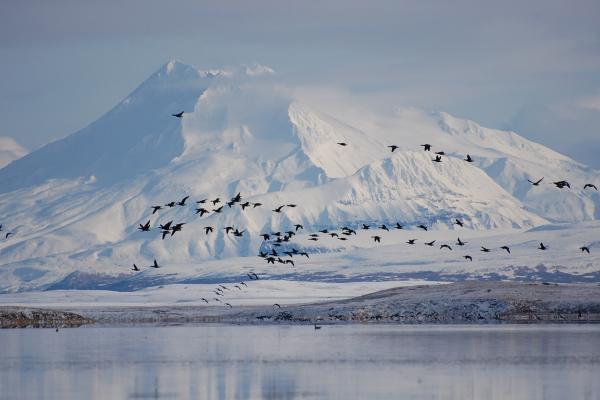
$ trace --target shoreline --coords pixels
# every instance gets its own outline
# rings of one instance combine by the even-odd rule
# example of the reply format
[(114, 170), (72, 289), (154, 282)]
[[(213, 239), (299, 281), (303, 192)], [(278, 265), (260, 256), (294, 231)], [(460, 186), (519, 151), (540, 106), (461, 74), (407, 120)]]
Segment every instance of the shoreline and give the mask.
[(477, 281), (466, 281), (442, 285), (406, 286), (383, 290), (352, 298), (313, 303), (280, 305), (249, 305), (230, 308), (219, 306), (110, 306), (104, 307), (100, 304), (86, 307), (45, 307), (38, 305), (31, 307), (0, 305), (0, 328), (42, 327), (79, 327), (85, 325), (110, 326), (161, 325), (197, 325), (211, 323), (256, 325), (267, 324), (364, 324), (379, 323), (402, 324), (465, 324), (600, 323), (600, 284), (557, 284)]

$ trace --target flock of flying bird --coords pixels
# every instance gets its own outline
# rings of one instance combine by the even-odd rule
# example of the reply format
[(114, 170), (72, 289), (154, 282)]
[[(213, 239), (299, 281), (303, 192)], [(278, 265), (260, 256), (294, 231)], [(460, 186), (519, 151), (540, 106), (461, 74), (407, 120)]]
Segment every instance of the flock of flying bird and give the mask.
[[(268, 264), (280, 263), (295, 267), (294, 256), (310, 258), (309, 253), (293, 246), (291, 242), (297, 231), (305, 228), (300, 224), (296, 224), (285, 232), (280, 231), (265, 233), (261, 233), (263, 240), (258, 256)], [(201, 217), (207, 214), (218, 214), (223, 212), (226, 204), (229, 208), (239, 205), (242, 210), (264, 206), (263, 204), (243, 201), (241, 193), (237, 193), (234, 197), (223, 203), (219, 197), (210, 200), (207, 198), (196, 201), (195, 213)], [(352, 236), (357, 235), (357, 231), (347, 226), (338, 229), (339, 232), (323, 229), (308, 235), (308, 241), (318, 241), (323, 234), (341, 241), (349, 240)], [(242, 291), (249, 286), (242, 281), (232, 286), (219, 285), (213, 290), (216, 296), (213, 300), (231, 308), (231, 303), (222, 300), (228, 292), (234, 289)], [(159, 228), (163, 240), (167, 237), (171, 237), (182, 230), (185, 222), (175, 223), (171, 220), (164, 224), (159, 224)], [(166, 208), (185, 207), (190, 196), (186, 196), (179, 201), (172, 201), (164, 205), (158, 205), (152, 206), (152, 215)], [(405, 227), (396, 221), (395, 225), (377, 224), (373, 226), (366, 224), (361, 224), (360, 230), (368, 230), (372, 228), (388, 231), (392, 229), (401, 229)], [(231, 234), (235, 237), (242, 237), (246, 231), (230, 226), (222, 227), (226, 234)], [(297, 204), (285, 204), (275, 207), (272, 211), (280, 214), (286, 207), (295, 208)], [(569, 182), (562, 180), (553, 183), (558, 189), (571, 188)], [(149, 219), (145, 224), (140, 224), (138, 229), (143, 232), (151, 231), (151, 223)], [(432, 161), (438, 163), (443, 161), (442, 156), (446, 155), (444, 151), (437, 151)], [(445, 243), (439, 245), (439, 249), (453, 251), (453, 246)], [(250, 271), (247, 275), (250, 280), (259, 280), (258, 274)], [(468, 244), (459, 237), (453, 245), (460, 247)], [(215, 226), (204, 226), (205, 235), (214, 232)], [(452, 224), (463, 228), (464, 223), (459, 219), (455, 218)], [(381, 234), (370, 236), (377, 243), (381, 243), (382, 237)], [(504, 245), (497, 248), (511, 254), (510, 246)], [(394, 144), (386, 147), (393, 153), (400, 147)], [(527, 180), (534, 186), (539, 186), (544, 178), (535, 181)], [(436, 240), (424, 242), (425, 246), (435, 247)], [(432, 144), (421, 144), (425, 151), (431, 151)], [(578, 248), (583, 252), (591, 253), (588, 245)], [(481, 246), (480, 252), (489, 253), (493, 249)], [(537, 249), (544, 251), (549, 247), (541, 242)], [(597, 190), (596, 185), (588, 183), (583, 187)], [(472, 163), (473, 159), (468, 153), (463, 160)], [(420, 223), (417, 228), (427, 231), (429, 227)], [(409, 239), (406, 244), (415, 245), (418, 239)], [(161, 267), (155, 259), (150, 268), (157, 268)], [(469, 255), (463, 255), (464, 260), (473, 261), (473, 257)], [(337, 142), (339, 146), (346, 147), (349, 143), (343, 142)], [(184, 113), (172, 114), (178, 118), (182, 118)], [(132, 270), (141, 271), (135, 263)], [(209, 299), (201, 298), (204, 302), (209, 303)], [(277, 303), (273, 306), (281, 307)]]

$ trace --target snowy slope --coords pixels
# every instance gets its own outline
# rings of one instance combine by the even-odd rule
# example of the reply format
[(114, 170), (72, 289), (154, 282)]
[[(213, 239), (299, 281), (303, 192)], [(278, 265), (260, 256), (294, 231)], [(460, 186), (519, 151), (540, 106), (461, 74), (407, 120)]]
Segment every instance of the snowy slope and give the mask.
[[(595, 191), (582, 192), (583, 183), (597, 178), (597, 172), (514, 133), (488, 129), (443, 113), (431, 113), (410, 108), (387, 110), (358, 107), (349, 100), (312, 104), (279, 85), (266, 67), (240, 68), (206, 72), (173, 60), (165, 65), (112, 110), (83, 130), (29, 154), (0, 170), (0, 214), (4, 226), (16, 235), (0, 243), (1, 289), (9, 291), (47, 287), (77, 271), (115, 276), (129, 271), (124, 267), (142, 259), (143, 264), (154, 258), (182, 266), (219, 259), (238, 263), (240, 256), (254, 256), (263, 242), (259, 233), (290, 230), (296, 222), (304, 225), (306, 231), (367, 223), (406, 224), (409, 230), (422, 223), (436, 230), (453, 230), (452, 220), (459, 217), (470, 230), (531, 228), (552, 221), (580, 221), (598, 218), (600, 199)], [(245, 200), (264, 206), (242, 210), (239, 205), (199, 218), (194, 212), (195, 201), (203, 198), (227, 200), (240, 191)], [(182, 232), (162, 240), (156, 226), (171, 220), (186, 223)], [(164, 209), (152, 216), (150, 206), (179, 200), (190, 194), (187, 206)], [(423, 143), (432, 143), (434, 151), (445, 150), (443, 163), (432, 163), (433, 153), (420, 150)], [(572, 182), (572, 190), (559, 190), (546, 183), (563, 178)], [(240, 239), (224, 233), (225, 225), (247, 231)], [(543, 184), (533, 189), (525, 180), (547, 176)], [(150, 220), (153, 231), (138, 233), (136, 226)], [(271, 209), (291, 202), (298, 205), (275, 214)], [(77, 277), (70, 287), (85, 286), (89, 277)], [(315, 249), (336, 254), (340, 245)], [(467, 152), (476, 160), (473, 164), (461, 160)], [(215, 226), (215, 233), (206, 236), (204, 226)], [(181, 120), (170, 115), (180, 111), (187, 112)], [(393, 144), (400, 148), (392, 154), (386, 146)], [(138, 286), (151, 285), (151, 278)]]
[(0, 169), (7, 165), (13, 161), (18, 159), (22, 157), (27, 154), (27, 150), (20, 145), (13, 139), (9, 137), (0, 137)]

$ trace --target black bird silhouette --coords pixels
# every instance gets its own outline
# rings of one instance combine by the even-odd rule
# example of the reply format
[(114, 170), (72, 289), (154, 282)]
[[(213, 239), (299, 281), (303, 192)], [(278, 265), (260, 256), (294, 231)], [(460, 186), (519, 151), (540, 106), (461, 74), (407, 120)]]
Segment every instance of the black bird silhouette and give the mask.
[(448, 250), (452, 250), (451, 246), (447, 245), (448, 244), (444, 244), (440, 246), (440, 249), (445, 248), (450, 249)]
[(182, 111), (176, 114), (172, 114), (173, 117), (176, 117), (181, 119), (183, 117), (184, 111)]
[(236, 202), (234, 201), (230, 201), (226, 203), (230, 209)]
[(468, 243), (466, 242), (461, 241), (459, 237), (458, 238), (456, 245), (461, 246), (463, 246)]
[(207, 303), (208, 304), (209, 303), (208, 300), (202, 297), (201, 300)]
[(420, 145), (420, 146), (424, 147), (424, 151), (430, 151), (431, 149), (431, 145), (429, 144), (424, 144)]
[(337, 144), (341, 146), (347, 146), (347, 143), (343, 142), (338, 142)]
[(160, 268), (159, 264), (158, 264), (156, 259), (154, 259), (154, 261), (152, 265), (150, 265), (150, 267), (155, 268)]
[(318, 238), (316, 237), (311, 237), (307, 240), (314, 241), (318, 241)]
[(554, 182), (552, 183), (557, 187), (561, 189), (565, 187), (566, 187), (570, 188), (570, 184), (566, 181), (564, 180), (560, 181)]
[(238, 290), (242, 291), (242, 288), (240, 286), (236, 285), (233, 286), (236, 288), (238, 288)]
[(490, 249), (489, 249), (485, 247), (481, 246), (481, 251), (484, 252), (490, 252)]
[(286, 259), (284, 263), (287, 264), (291, 264), (293, 268), (295, 266), (294, 261), (289, 259), (287, 261)]
[(140, 224), (139, 225), (138, 230), (145, 232), (149, 231), (150, 229), (150, 220), (148, 220), (144, 225)]
[(216, 298), (213, 299), (216, 300), (214, 301), (221, 302), (220, 299)]
[(471, 261), (473, 260), (471, 256), (467, 255), (463, 256), (463, 258), (465, 258), (467, 260)]
[(286, 205), (282, 205), (272, 210), (274, 212), (280, 213), (281, 211), (285, 206)]
[(583, 252), (587, 252), (589, 255), (590, 251), (589, 248), (587, 246), (583, 246), (579, 248), (581, 249), (580, 250)]
[(510, 255), (511, 251), (510, 253), (510, 248), (507, 246), (502, 246), (499, 248), (506, 250), (508, 254), (509, 253)]
[(152, 215), (154, 215), (157, 211), (162, 209), (163, 207), (159, 205), (160, 206), (154, 206), (150, 207), (153, 209)]
[(366, 224), (362, 224), (362, 229), (367, 230), (371, 227), (370, 226)]
[(324, 230), (320, 230), (319, 232), (325, 234), (329, 233), (328, 232), (328, 230), (326, 229), (322, 229)]
[(182, 231), (182, 227), (187, 223), (179, 223), (171, 227), (171, 233), (172, 237), (176, 232), (178, 232)]
[(469, 162), (473, 162), (473, 160), (469, 154), (467, 154), (465, 159), (464, 160), (464, 161)]
[(253, 204), (253, 208), (255, 208), (263, 205), (261, 204), (263, 203), (253, 203), (252, 206)]
[(159, 227), (159, 229), (164, 230), (170, 230), (171, 225), (173, 221), (171, 220), (164, 224), (160, 224)]
[(306, 252), (300, 252), (299, 254), (306, 257), (306, 258), (310, 258), (308, 253)]
[(592, 188), (594, 188), (592, 189), (598, 190), (596, 186), (593, 184), (588, 184), (590, 183), (584, 185), (584, 189), (589, 188), (587, 187)]
[(412, 245), (414, 245), (416, 240), (418, 239), (410, 239), (405, 243)]
[(426, 231), (428, 230), (428, 228), (422, 224), (420, 225), (417, 226), (417, 227), (422, 229)]
[(547, 248), (541, 241), (540, 244), (538, 248), (538, 249), (542, 250), (546, 250)]
[(278, 303), (274, 303), (276, 304), (273, 304), (273, 307), (281, 308), (281, 307)]
[(197, 208), (196, 210), (196, 214), (200, 213), (200, 217), (201, 217), (205, 214), (208, 214), (209, 212), (209, 211), (203, 208)]
[(275, 257), (267, 257), (266, 259), (268, 264), (269, 263), (274, 264), (275, 262)]
[(261, 251), (259, 251), (259, 255), (258, 256), (262, 258), (266, 258), (268, 254), (268, 253)]
[(248, 208), (250, 205), (250, 203), (248, 202), (243, 202), (245, 203), (241, 203), (240, 205), (242, 209), (243, 212), (247, 206)]
[(196, 203), (201, 204), (207, 203), (205, 202), (209, 199), (201, 199), (203, 200), (196, 201)]
[(389, 231), (389, 228), (384, 224), (383, 224), (378, 228), (384, 230)]
[(207, 227), (204, 227), (205, 231), (205, 234), (209, 234), (207, 233), (212, 232), (214, 231), (213, 227), (209, 226), (205, 226)]
[(229, 303), (225, 303), (225, 305), (229, 306), (230, 308), (234, 307)]
[(181, 206), (185, 206), (187, 199), (191, 196), (187, 196), (182, 199), (182, 200), (177, 203), (177, 205)]
[(386, 147), (390, 148), (392, 153), (397, 149), (398, 149), (398, 146), (394, 145), (391, 145)]
[(238, 237), (242, 237), (244, 232), (246, 231), (244, 230), (240, 231), (236, 228), (234, 232), (233, 231), (234, 235), (234, 236)]
[(445, 152), (443, 151), (438, 151), (440, 152), (435, 152), (436, 155), (445, 155)]
[(140, 270), (134, 262), (132, 270), (135, 271), (140, 271)]
[(463, 227), (463, 222), (458, 219), (455, 219), (455, 223), (454, 221), (455, 224), (461, 226), (459, 227)]
[(271, 255), (276, 256), (278, 256), (278, 254), (276, 250), (274, 249), (271, 250)]
[(537, 186), (541, 183), (544, 178), (543, 176), (542, 178), (541, 178), (537, 181), (535, 181), (535, 182), (528, 179), (527, 179), (533, 186)]
[(231, 200), (231, 201), (236, 202), (240, 202), (242, 198), (241, 193), (242, 192), (238, 192)]
[(173, 201), (171, 202), (170, 202), (164, 205), (169, 207), (171, 208), (175, 206), (176, 204), (177, 203)]
[(223, 208), (223, 206), (220, 207), (216, 209), (211, 210), (216, 213), (221, 213)]
[(0, 231), (1, 233), (2, 229), (3, 224), (0, 224)]
[(442, 162), (441, 156), (440, 155), (436, 155), (435, 159), (432, 159), (433, 162), (437, 162), (438, 163)]
[(240, 281), (240, 284), (245, 286), (246, 288), (247, 286), (247, 284), (246, 283), (242, 281), (241, 283)]
[(234, 230), (234, 227), (230, 226), (225, 226), (227, 227), (224, 227), (225, 232), (226, 230), (226, 234), (229, 234), (230, 231)]
[(210, 201), (214, 204), (213, 205), (219, 204), (217, 203), (220, 203), (220, 198), (216, 198), (216, 199)]
[(162, 240), (164, 240), (166, 236), (170, 234), (171, 232), (168, 230), (164, 230), (160, 233), (162, 233)]
[(399, 223), (397, 222), (395, 226), (396, 229), (403, 229), (403, 226)]
[(433, 246), (436, 240), (434, 240), (430, 242), (425, 242), (424, 244), (429, 246)]
[(262, 236), (264, 241), (266, 241), (270, 239), (270, 235), (268, 234), (263, 234), (260, 236)]
[(298, 205), (294, 204), (287, 204), (286, 206), (289, 207), (294, 208)]
[(298, 231), (300, 229), (304, 229), (303, 225), (299, 224), (295, 224), (294, 227), (295, 227), (295, 231)]
[(334, 233), (329, 233), (329, 234), (332, 238), (335, 237), (339, 237), (339, 235), (337, 233), (333, 232)]
[(377, 236), (372, 236), (372, 237), (374, 240), (375, 241), (373, 242), (380, 243), (381, 239), (381, 237), (376, 235)]
[(315, 322), (314, 327), (315, 330), (319, 330), (323, 327), (317, 325)]

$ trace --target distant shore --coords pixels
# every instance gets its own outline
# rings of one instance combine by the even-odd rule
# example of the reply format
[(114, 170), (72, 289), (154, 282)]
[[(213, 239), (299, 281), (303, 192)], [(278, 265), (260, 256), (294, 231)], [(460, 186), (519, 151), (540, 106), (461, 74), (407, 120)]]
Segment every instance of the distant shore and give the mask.
[(180, 306), (148, 307), (140, 306), (84, 307), (64, 309), (0, 306), (0, 328), (44, 327), (77, 327), (90, 324), (109, 326), (222, 323), (237, 324), (294, 324), (387, 323), (410, 324), (430, 323), (443, 324), (520, 323), (600, 323), (600, 284), (563, 284), (467, 281), (450, 284), (399, 287), (348, 299), (310, 304), (243, 306), (229, 308), (216, 306)]

